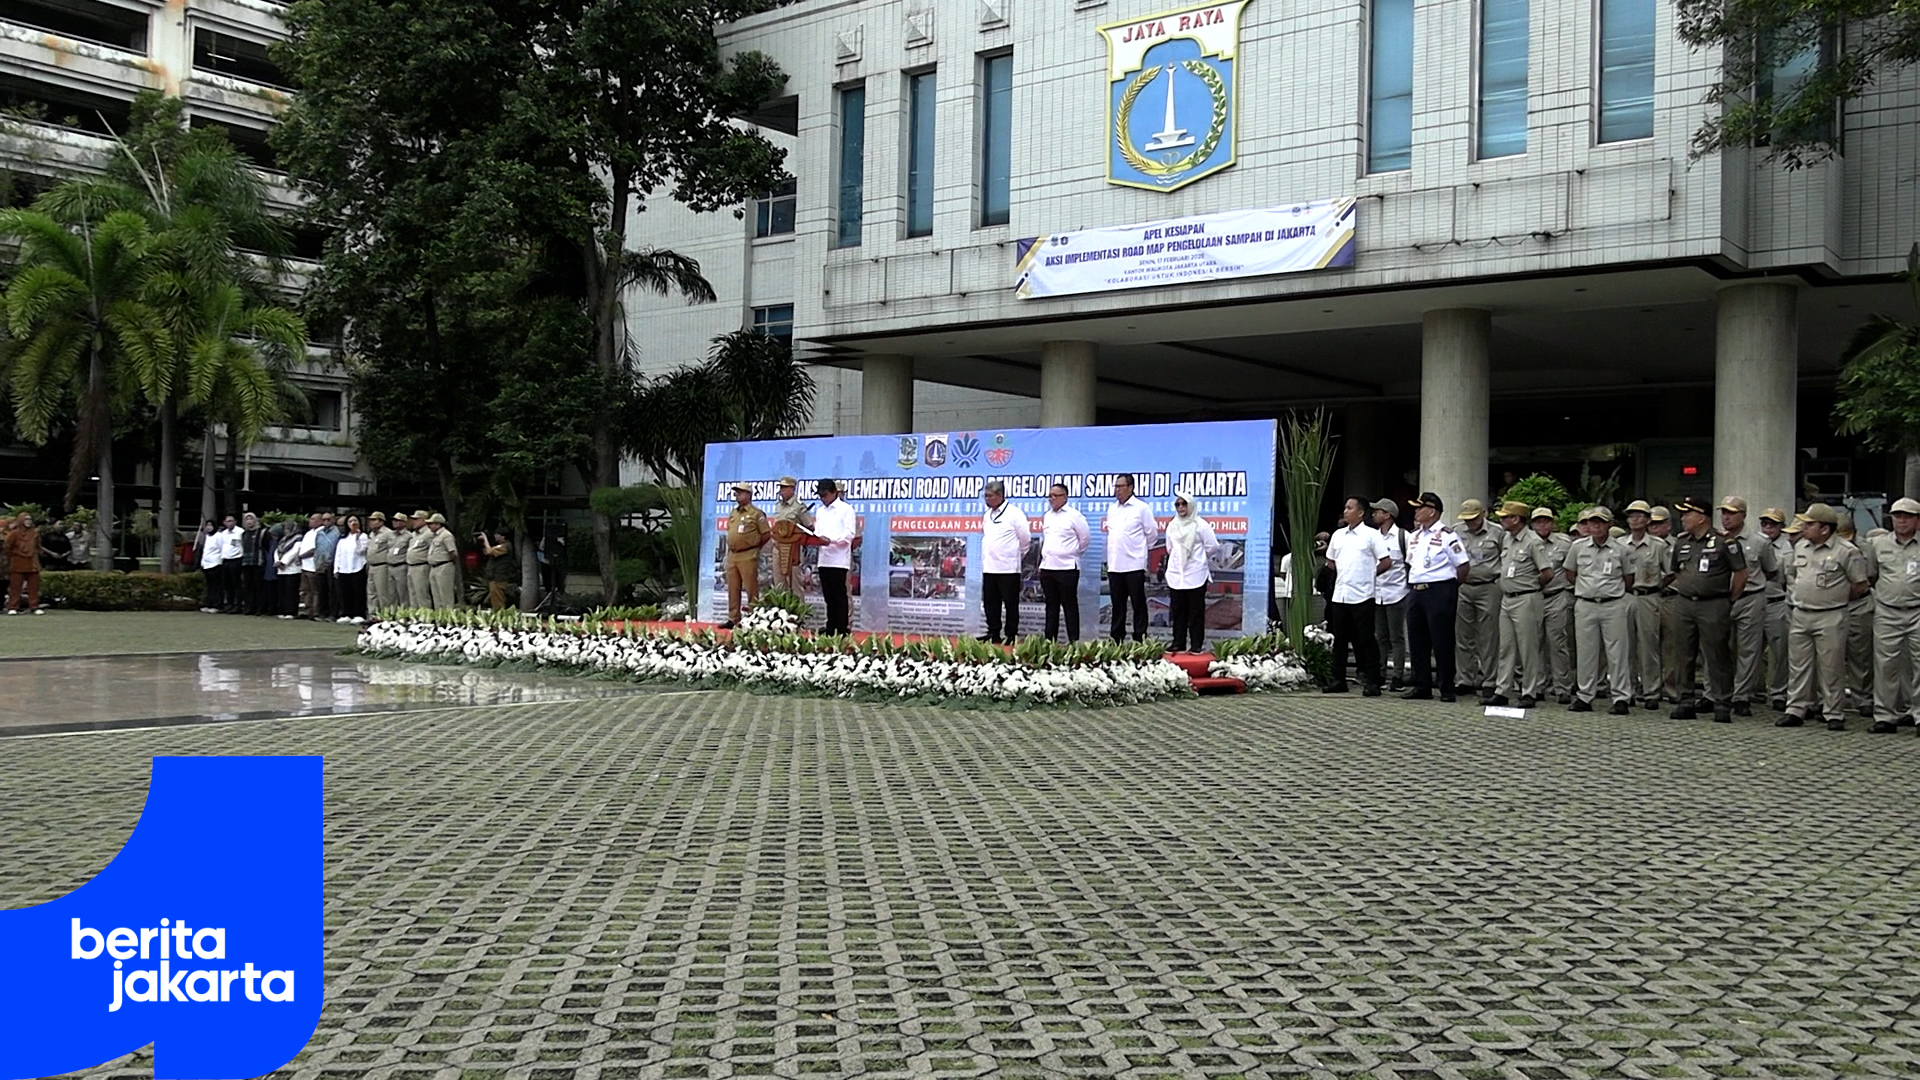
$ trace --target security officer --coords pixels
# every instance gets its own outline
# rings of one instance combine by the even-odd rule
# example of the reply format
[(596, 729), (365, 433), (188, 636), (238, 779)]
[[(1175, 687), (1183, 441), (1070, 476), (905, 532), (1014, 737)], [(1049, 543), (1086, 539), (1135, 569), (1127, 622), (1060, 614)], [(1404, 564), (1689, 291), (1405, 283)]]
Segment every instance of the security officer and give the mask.
[(1455, 629), (1458, 684), (1455, 688), (1458, 693), (1492, 695), (1497, 681), (1497, 660), (1499, 644), (1500, 558), (1506, 543), (1506, 531), (1487, 527), (1484, 504), (1478, 499), (1463, 500), (1454, 531), (1468, 555), (1470, 569), (1458, 592)]
[(1624, 542), (1628, 550), (1628, 569), (1633, 579), (1631, 606), (1633, 664), (1631, 668), (1633, 696), (1648, 710), (1660, 708), (1664, 688), (1663, 631), (1665, 604), (1661, 585), (1669, 555), (1670, 542), (1649, 533), (1652, 509), (1645, 500), (1636, 500), (1626, 507), (1626, 517), (1630, 531)]
[(1747, 503), (1741, 496), (1726, 496), (1718, 506), (1725, 542), (1739, 546), (1749, 571), (1748, 588), (1731, 603), (1732, 647), (1734, 658), (1733, 709), (1736, 716), (1752, 716), (1752, 701), (1761, 697), (1761, 665), (1765, 644), (1767, 593), (1780, 573), (1774, 550), (1767, 539), (1746, 531)]
[(1500, 508), (1501, 524), (1508, 537), (1499, 562), (1500, 612), (1499, 625), (1498, 682), (1495, 689), (1482, 697), (1482, 704), (1504, 706), (1513, 697), (1521, 709), (1531, 709), (1542, 696), (1547, 682), (1547, 663), (1544, 644), (1544, 605), (1542, 588), (1555, 573), (1551, 548), (1526, 525), (1531, 510), (1523, 503), (1509, 501)]
[(410, 606), (408, 553), (413, 537), (410, 518), (405, 512), (398, 512), (391, 517), (390, 522), (393, 534), (389, 551), (389, 571), (390, 605), (401, 609)]
[(1411, 503), (1417, 528), (1408, 538), (1409, 598), (1407, 639), (1412, 668), (1412, 688), (1401, 697), (1416, 700), (1430, 699), (1436, 686), (1441, 702), (1456, 702), (1455, 661), (1456, 610), (1460, 586), (1471, 570), (1471, 560), (1459, 536), (1439, 523), (1444, 506), (1438, 495), (1426, 491)]
[(384, 513), (376, 510), (368, 515), (368, 535), (366, 551), (367, 585), (371, 612), (377, 613), (392, 604), (389, 580), (389, 562), (395, 533), (387, 528)]
[[(1679, 684), (1682, 673), (1691, 677), (1695, 666), (1688, 662), (1683, 673), (1681, 663), (1677, 662), (1675, 621), (1677, 602), (1676, 593), (1670, 588), (1662, 588), (1661, 625), (1663, 691), (1666, 701), (1677, 704), (1682, 700)], [(1665, 505), (1655, 505), (1650, 513), (1649, 534), (1668, 543), (1667, 559), (1671, 560), (1671, 546), (1673, 542), (1673, 514)], [(1661, 569), (1663, 581), (1667, 566), (1663, 563)], [(1692, 692), (1690, 683), (1688, 693)]]
[(1555, 529), (1555, 510), (1547, 507), (1535, 507), (1530, 522), (1534, 532), (1548, 544), (1551, 565), (1555, 572), (1543, 589), (1543, 621), (1549, 688), (1559, 704), (1568, 705), (1573, 701), (1574, 681), (1574, 595), (1571, 581), (1562, 572), (1574, 538)]
[(1733, 668), (1731, 650), (1731, 604), (1744, 589), (1748, 573), (1742, 550), (1711, 531), (1708, 500), (1688, 498), (1679, 504), (1684, 531), (1673, 539), (1665, 584), (1675, 592), (1675, 657), (1681, 673), (1675, 684), (1682, 698), (1669, 717), (1676, 719), (1693, 719), (1698, 715), (1693, 674), (1696, 662), (1703, 657), (1707, 676), (1707, 701), (1712, 707), (1714, 722), (1730, 723)]
[[(1873, 644), (1873, 601), (1870, 595), (1862, 595), (1849, 602), (1847, 611), (1846, 636), (1847, 699), (1849, 708), (1858, 710), (1863, 717), (1871, 717), (1874, 691)], [(1836, 532), (1839, 539), (1863, 549), (1865, 542), (1857, 537), (1852, 512), (1842, 513), (1836, 510), (1839, 522)], [(1869, 575), (1873, 568), (1869, 561)]]
[(1560, 577), (1572, 585), (1575, 598), (1575, 630), (1578, 640), (1578, 690), (1570, 711), (1589, 712), (1600, 690), (1603, 658), (1612, 695), (1611, 715), (1628, 715), (1633, 694), (1631, 656), (1632, 623), (1629, 591), (1634, 583), (1631, 549), (1611, 536), (1612, 514), (1606, 507), (1592, 507), (1581, 515), (1585, 538), (1572, 542)]
[(737, 482), (732, 489), (736, 502), (727, 519), (727, 556), (725, 562), (725, 577), (728, 599), (728, 618), (722, 625), (722, 629), (733, 629), (740, 619), (742, 614), (742, 594), (744, 590), (748, 608), (757, 602), (759, 594), (759, 567), (761, 550), (771, 538), (771, 528), (767, 516), (752, 503), (752, 493), (749, 485)]
[(797, 480), (792, 476), (784, 476), (779, 479), (778, 494), (771, 518), (773, 557), (771, 588), (788, 591), (797, 597), (802, 594), (802, 557), (806, 532), (813, 527), (814, 517), (809, 507), (797, 500)]
[(433, 608), (433, 604), (428, 554), (432, 543), (432, 536), (428, 528), (429, 513), (421, 509), (412, 515), (412, 533), (407, 552), (409, 603), (418, 608)]
[(1796, 518), (1804, 537), (1796, 547), (1790, 582), (1793, 601), (1789, 628), (1790, 684), (1787, 714), (1775, 723), (1779, 727), (1801, 727), (1815, 705), (1814, 678), (1819, 678), (1820, 702), (1829, 730), (1845, 730), (1844, 692), (1847, 606), (1852, 599), (1867, 595), (1870, 587), (1868, 559), (1857, 547), (1834, 535), (1840, 517), (1826, 503), (1815, 503)]
[(434, 513), (427, 520), (428, 545), (427, 550), (427, 566), (429, 573), (429, 588), (433, 609), (438, 610), (451, 610), (456, 606), (458, 598), (457, 564), (460, 558), (459, 547), (450, 531), (445, 528), (446, 519), (441, 513)]
[(1920, 536), (1915, 535), (1920, 523), (1920, 502), (1909, 496), (1895, 501), (1891, 509), (1893, 530), (1870, 540), (1866, 551), (1874, 573), (1874, 615), (1875, 713), (1873, 733), (1894, 733), (1902, 723), (1912, 723), (1920, 696)]
[(1793, 539), (1783, 532), (1790, 516), (1778, 508), (1767, 508), (1760, 517), (1760, 530), (1772, 549), (1777, 572), (1767, 581), (1765, 635), (1768, 697), (1773, 708), (1778, 711), (1785, 710), (1789, 668), (1787, 639), (1789, 606), (1786, 581), (1793, 557)]

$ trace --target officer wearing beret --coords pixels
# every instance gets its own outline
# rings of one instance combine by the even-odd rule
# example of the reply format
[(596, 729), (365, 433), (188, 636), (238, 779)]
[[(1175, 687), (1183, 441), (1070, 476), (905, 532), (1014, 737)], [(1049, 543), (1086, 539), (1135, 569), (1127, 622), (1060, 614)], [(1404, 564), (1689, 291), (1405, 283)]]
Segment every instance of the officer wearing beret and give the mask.
[(1554, 574), (1543, 589), (1543, 612), (1544, 646), (1548, 662), (1547, 689), (1561, 705), (1572, 703), (1575, 678), (1574, 596), (1570, 580), (1561, 573), (1574, 540), (1572, 536), (1555, 529), (1555, 510), (1544, 506), (1534, 508), (1529, 521), (1533, 531), (1547, 543)]
[(1868, 559), (1857, 547), (1835, 535), (1840, 516), (1826, 503), (1815, 503), (1795, 518), (1802, 530), (1789, 577), (1793, 600), (1789, 620), (1790, 687), (1787, 714), (1775, 724), (1780, 727), (1801, 727), (1816, 706), (1815, 679), (1819, 681), (1817, 702), (1831, 731), (1845, 729), (1845, 664), (1847, 604), (1867, 594), (1870, 588)]
[(727, 520), (726, 541), (727, 552), (724, 568), (728, 599), (728, 617), (721, 627), (732, 629), (741, 618), (743, 591), (748, 608), (757, 601), (759, 593), (759, 566), (761, 550), (771, 538), (771, 528), (766, 515), (753, 505), (751, 487), (743, 482), (731, 487), (736, 503)]
[(1680, 503), (1683, 531), (1674, 538), (1665, 583), (1675, 591), (1675, 658), (1680, 677), (1673, 681), (1680, 699), (1670, 718), (1691, 720), (1697, 716), (1694, 673), (1696, 662), (1703, 660), (1707, 676), (1707, 699), (1715, 722), (1731, 722), (1733, 665), (1731, 649), (1731, 610), (1733, 599), (1743, 591), (1749, 574), (1742, 550), (1711, 530), (1708, 500), (1689, 498)]
[(1874, 720), (1873, 733), (1894, 733), (1902, 723), (1912, 724), (1920, 695), (1920, 534), (1920, 500), (1906, 497), (1896, 500), (1891, 507), (1892, 531), (1872, 538), (1866, 549), (1874, 579)]
[(1469, 571), (1459, 588), (1455, 636), (1459, 693), (1478, 693), (1490, 697), (1496, 690), (1499, 651), (1500, 560), (1508, 535), (1504, 529), (1488, 527), (1484, 503), (1477, 499), (1463, 500), (1454, 531), (1469, 557)]
[(1726, 496), (1718, 506), (1725, 542), (1739, 546), (1749, 569), (1749, 586), (1731, 603), (1732, 645), (1734, 657), (1733, 710), (1737, 716), (1752, 716), (1752, 701), (1758, 698), (1764, 700), (1760, 683), (1766, 631), (1767, 590), (1780, 575), (1774, 550), (1767, 540), (1746, 530), (1747, 502), (1740, 496)]
[(1430, 699), (1436, 686), (1443, 703), (1457, 700), (1455, 674), (1456, 605), (1460, 587), (1471, 570), (1471, 559), (1460, 537), (1440, 523), (1444, 505), (1438, 494), (1424, 492), (1412, 502), (1417, 529), (1408, 539), (1408, 574), (1410, 594), (1407, 619), (1407, 643), (1411, 655), (1412, 687), (1402, 697), (1417, 700)]
[(1571, 544), (1561, 576), (1573, 586), (1575, 601), (1575, 630), (1578, 640), (1578, 687), (1571, 711), (1590, 712), (1602, 686), (1601, 670), (1603, 659), (1612, 696), (1611, 715), (1628, 715), (1632, 696), (1630, 590), (1634, 584), (1631, 549), (1611, 536), (1612, 514), (1606, 507), (1593, 507), (1583, 512), (1580, 523), (1586, 534)]
[(427, 520), (428, 537), (427, 562), (429, 574), (429, 589), (434, 610), (451, 610), (458, 605), (458, 564), (460, 557), (459, 547), (450, 531), (445, 528), (446, 520), (441, 513), (433, 513)]
[(1482, 697), (1482, 704), (1503, 706), (1516, 697), (1519, 708), (1530, 709), (1538, 702), (1547, 685), (1547, 662), (1544, 645), (1544, 614), (1543, 587), (1555, 573), (1552, 553), (1546, 542), (1526, 525), (1531, 509), (1521, 502), (1509, 501), (1500, 508), (1501, 526), (1508, 536), (1499, 561), (1500, 614), (1499, 619), (1499, 674), (1496, 689)]
[(1628, 550), (1628, 567), (1633, 577), (1631, 616), (1633, 665), (1631, 669), (1633, 697), (1649, 710), (1659, 709), (1664, 691), (1664, 637), (1663, 628), (1666, 604), (1661, 585), (1669, 555), (1669, 542), (1649, 532), (1653, 509), (1644, 499), (1628, 504), (1625, 511), (1629, 532), (1624, 542)]
[(1783, 532), (1791, 517), (1779, 508), (1767, 508), (1760, 516), (1760, 531), (1773, 551), (1776, 573), (1769, 578), (1765, 592), (1767, 609), (1765, 632), (1767, 693), (1773, 708), (1782, 712), (1786, 708), (1789, 666), (1787, 637), (1789, 607), (1787, 589), (1788, 572), (1792, 564), (1794, 540)]

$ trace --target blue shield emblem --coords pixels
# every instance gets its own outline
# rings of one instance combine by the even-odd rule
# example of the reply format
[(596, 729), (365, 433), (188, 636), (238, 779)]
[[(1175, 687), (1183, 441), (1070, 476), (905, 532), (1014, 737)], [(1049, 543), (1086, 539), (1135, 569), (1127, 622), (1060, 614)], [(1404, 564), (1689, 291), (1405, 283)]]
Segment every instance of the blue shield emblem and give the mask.
[(1108, 44), (1108, 139), (1110, 184), (1170, 192), (1233, 165), (1236, 158), (1236, 61), (1240, 15), (1250, 0), (1231, 0), (1135, 19), (1098, 28)]
[(948, 434), (929, 434), (925, 436), (922, 459), (929, 469), (937, 469), (946, 465), (948, 454)]

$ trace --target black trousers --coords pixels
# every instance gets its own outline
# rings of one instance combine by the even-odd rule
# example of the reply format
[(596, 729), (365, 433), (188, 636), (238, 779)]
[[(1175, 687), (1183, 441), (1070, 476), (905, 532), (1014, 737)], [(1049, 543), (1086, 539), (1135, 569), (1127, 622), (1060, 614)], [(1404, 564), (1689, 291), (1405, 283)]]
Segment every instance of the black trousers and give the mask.
[(1063, 610), (1065, 615), (1066, 639), (1069, 643), (1078, 642), (1080, 633), (1080, 614), (1078, 600), (1079, 569), (1046, 569), (1039, 571), (1045, 606), (1045, 634), (1049, 641), (1057, 641)]
[(1172, 638), (1170, 652), (1205, 652), (1205, 598), (1206, 586), (1189, 589), (1170, 589)]
[(1407, 644), (1411, 657), (1413, 690), (1430, 692), (1435, 688), (1434, 672), (1437, 659), (1438, 685), (1442, 692), (1451, 692), (1455, 685), (1456, 663), (1456, 643), (1455, 624), (1458, 589), (1457, 579), (1427, 584), (1427, 588), (1411, 590), (1407, 618)]
[(246, 614), (258, 614), (260, 610), (259, 596), (261, 583), (261, 567), (257, 565), (243, 565), (238, 568), (238, 596), (237, 605), (240, 611)]
[(222, 572), (225, 564), (202, 569), (204, 588), (203, 607), (218, 609), (224, 606), (225, 601), (224, 576)]
[(1146, 589), (1146, 570), (1134, 571), (1109, 571), (1109, 585), (1111, 596), (1111, 639), (1116, 642), (1124, 641), (1127, 631), (1126, 609), (1130, 602), (1133, 618), (1133, 639), (1144, 642), (1148, 633)]
[(308, 613), (311, 618), (334, 619), (340, 613), (336, 610), (338, 602), (332, 570), (328, 568), (315, 574), (314, 585), (314, 592), (316, 611)]
[(851, 633), (849, 600), (847, 582), (848, 568), (818, 567), (817, 572), (826, 608), (826, 622), (822, 633), (846, 635)]
[(357, 572), (335, 575), (336, 616), (365, 618), (367, 614), (366, 603), (367, 571), (363, 569)]
[(1017, 641), (1019, 628), (1019, 602), (1022, 576), (1018, 573), (986, 573), (982, 572), (982, 590), (987, 636), (990, 640), (1010, 642)]
[(1333, 635), (1331, 682), (1334, 686), (1345, 686), (1349, 647), (1354, 651), (1358, 677), (1364, 689), (1376, 689), (1382, 680), (1376, 628), (1375, 602), (1371, 599), (1358, 603), (1329, 603), (1327, 607), (1329, 627)]

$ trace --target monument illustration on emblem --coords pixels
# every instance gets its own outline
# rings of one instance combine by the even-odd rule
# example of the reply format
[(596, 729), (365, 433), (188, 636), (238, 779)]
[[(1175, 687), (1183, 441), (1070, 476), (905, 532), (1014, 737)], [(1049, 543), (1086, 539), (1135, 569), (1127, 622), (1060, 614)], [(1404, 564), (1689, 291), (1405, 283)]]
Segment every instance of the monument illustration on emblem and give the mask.
[(1165, 112), (1163, 126), (1142, 149), (1148, 153), (1194, 145), (1196, 140), (1183, 128), (1177, 126), (1175, 103), (1175, 91), (1177, 79), (1178, 64), (1166, 64), (1163, 69), (1166, 79)]

